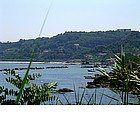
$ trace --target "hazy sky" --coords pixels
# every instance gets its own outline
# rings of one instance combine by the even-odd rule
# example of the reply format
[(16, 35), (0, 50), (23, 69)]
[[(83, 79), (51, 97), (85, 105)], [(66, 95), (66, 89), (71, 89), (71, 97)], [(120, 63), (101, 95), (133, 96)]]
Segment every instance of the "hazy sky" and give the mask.
[[(59, 33), (63, 33), (66, 31), (87, 31), (110, 30), (115, 30), (119, 28), (130, 28), (134, 30), (140, 30), (140, 0), (54, 0), (47, 20), (42, 33), (41, 37), (51, 36), (55, 35)], [(37, 38), (39, 34), (42, 25), (46, 14), (52, 1), (53, 0), (0, 0), (0, 41), (16, 41), (22, 39)]]

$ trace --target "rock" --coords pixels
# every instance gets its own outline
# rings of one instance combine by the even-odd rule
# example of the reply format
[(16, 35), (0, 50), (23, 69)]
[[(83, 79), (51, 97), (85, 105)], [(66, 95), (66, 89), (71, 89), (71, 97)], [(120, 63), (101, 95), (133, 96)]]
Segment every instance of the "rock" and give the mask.
[(84, 76), (85, 79), (95, 79), (95, 76)]
[(61, 88), (63, 89), (60, 89), (56, 92), (74, 92), (74, 90), (66, 88)]
[(88, 88), (96, 88), (96, 86), (91, 84), (89, 84), (85, 87)]
[(109, 83), (108, 82), (108, 77), (103, 75), (99, 75), (101, 76), (96, 77), (93, 82), (87, 82), (87, 84), (86, 88), (92, 88), (103, 87), (107, 87)]

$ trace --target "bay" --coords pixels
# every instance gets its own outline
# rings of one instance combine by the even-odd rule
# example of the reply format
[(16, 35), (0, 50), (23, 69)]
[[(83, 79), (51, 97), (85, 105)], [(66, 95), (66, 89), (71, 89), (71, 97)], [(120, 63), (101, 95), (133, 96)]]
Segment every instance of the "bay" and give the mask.
[[(68, 65), (67, 64), (68, 68), (45, 68), (48, 67), (55, 67), (66, 66), (62, 64), (56, 64), (58, 63), (53, 64), (47, 63), (32, 63), (32, 65), (31, 67), (35, 68), (35, 67), (39, 68), (43, 68), (45, 69), (40, 69), (30, 70), (30, 74), (42, 73), (41, 74), (42, 76), (34, 81), (36, 84), (40, 85), (47, 82), (49, 83), (53, 82), (57, 82), (58, 84), (57, 89), (66, 88), (74, 89), (75, 86), (77, 95), (79, 95), (79, 100), (82, 95), (84, 91), (84, 89), (80, 87), (86, 87), (87, 82), (90, 82), (94, 80), (92, 79), (85, 79), (84, 76), (88, 76), (98, 74), (100, 73), (97, 71), (94, 72), (89, 74), (87, 70), (89, 69), (87, 68), (81, 68), (81, 65), (78, 64), (74, 65)], [(102, 102), (102, 104), (107, 104), (109, 103), (111, 99), (105, 96), (102, 96), (102, 94), (106, 94), (117, 99), (118, 97), (114, 92), (107, 88), (98, 88), (94, 89), (86, 89), (85, 94), (84, 94), (86, 99), (88, 100), (91, 98), (92, 94), (96, 93), (96, 99), (94, 98), (96, 101), (96, 103), (100, 103), (101, 100)], [(9, 68), (11, 69), (16, 68), (27, 68), (28, 64), (29, 63), (15, 62), (0, 62), (0, 69), (4, 69)], [(0, 71), (0, 85), (3, 86), (10, 88), (16, 88), (8, 83), (5, 81), (6, 76), (3, 71)], [(70, 92), (71, 93), (65, 93), (66, 98), (68, 99), (71, 104), (74, 104), (76, 101), (74, 93)], [(66, 99), (65, 99), (63, 94), (57, 94), (56, 96), (61, 99), (61, 101), (65, 104), (67, 103)], [(20, 74), (23, 77), (26, 71), (27, 70), (17, 70), (16, 72)], [(111, 104), (117, 104), (117, 102), (115, 101), (111, 101)], [(83, 100), (83, 104), (86, 104), (86, 100)]]

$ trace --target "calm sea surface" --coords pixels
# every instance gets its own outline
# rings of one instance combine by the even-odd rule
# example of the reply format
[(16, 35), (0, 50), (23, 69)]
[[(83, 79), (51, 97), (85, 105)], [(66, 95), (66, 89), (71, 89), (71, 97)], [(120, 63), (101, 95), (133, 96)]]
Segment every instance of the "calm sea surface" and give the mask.
[[(41, 67), (45, 69), (34, 70), (30, 70), (30, 74), (35, 73), (41, 73), (42, 76), (34, 81), (36, 83), (39, 85), (40, 85), (46, 82), (57, 82), (58, 84), (57, 90), (58, 89), (63, 88), (67, 88), (74, 89), (74, 85), (76, 88), (76, 92), (80, 94), (81, 96), (84, 90), (84, 89), (80, 87), (85, 87), (88, 81), (89, 82), (93, 80), (91, 79), (85, 79), (84, 76), (88, 76), (93, 75), (99, 73), (98, 71), (89, 74), (87, 70), (89, 69), (85, 68), (81, 68), (81, 65), (66, 65), (69, 67), (67, 68), (46, 69), (46, 67), (55, 66), (64, 66), (61, 64), (54, 64), (42, 63), (36, 64), (38, 63), (33, 63), (31, 67)], [(101, 97), (102, 99), (102, 103), (104, 104), (108, 104), (110, 101), (110, 99), (109, 98), (104, 96), (103, 99), (102, 97), (102, 93), (113, 97), (117, 97), (116, 94), (107, 88), (100, 88), (96, 89), (87, 89), (85, 93), (85, 95), (86, 99), (90, 99), (91, 95), (96, 92), (96, 102), (100, 102)], [(22, 63), (16, 63), (4, 62), (0, 62), (0, 69), (11, 68), (9, 69), (18, 68), (27, 68), (28, 64)], [(5, 81), (6, 75), (3, 74), (5, 73), (0, 71), (0, 85), (11, 88), (15, 88), (13, 86), (9, 84)], [(70, 102), (73, 103), (75, 102), (75, 98), (74, 93), (65, 93), (65, 95)], [(58, 97), (60, 97), (64, 104), (66, 101), (63, 95), (61, 94), (57, 94)], [(24, 76), (25, 72), (25, 70), (18, 70), (17, 73), (18, 73), (22, 76)], [(116, 104), (115, 100), (110, 103), (112, 104)]]

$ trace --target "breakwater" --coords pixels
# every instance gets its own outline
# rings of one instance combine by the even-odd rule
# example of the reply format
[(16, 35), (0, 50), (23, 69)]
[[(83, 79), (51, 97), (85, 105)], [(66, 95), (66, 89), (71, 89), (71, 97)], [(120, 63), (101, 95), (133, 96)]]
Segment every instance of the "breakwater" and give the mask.
[[(68, 68), (68, 66), (52, 66), (48, 67), (31, 67), (30, 70), (35, 70), (48, 69), (57, 69)], [(27, 70), (27, 68), (25, 67), (23, 68), (12, 68), (15, 70)], [(6, 71), (10, 69), (6, 68), (4, 69), (0, 69), (0, 71)]]

